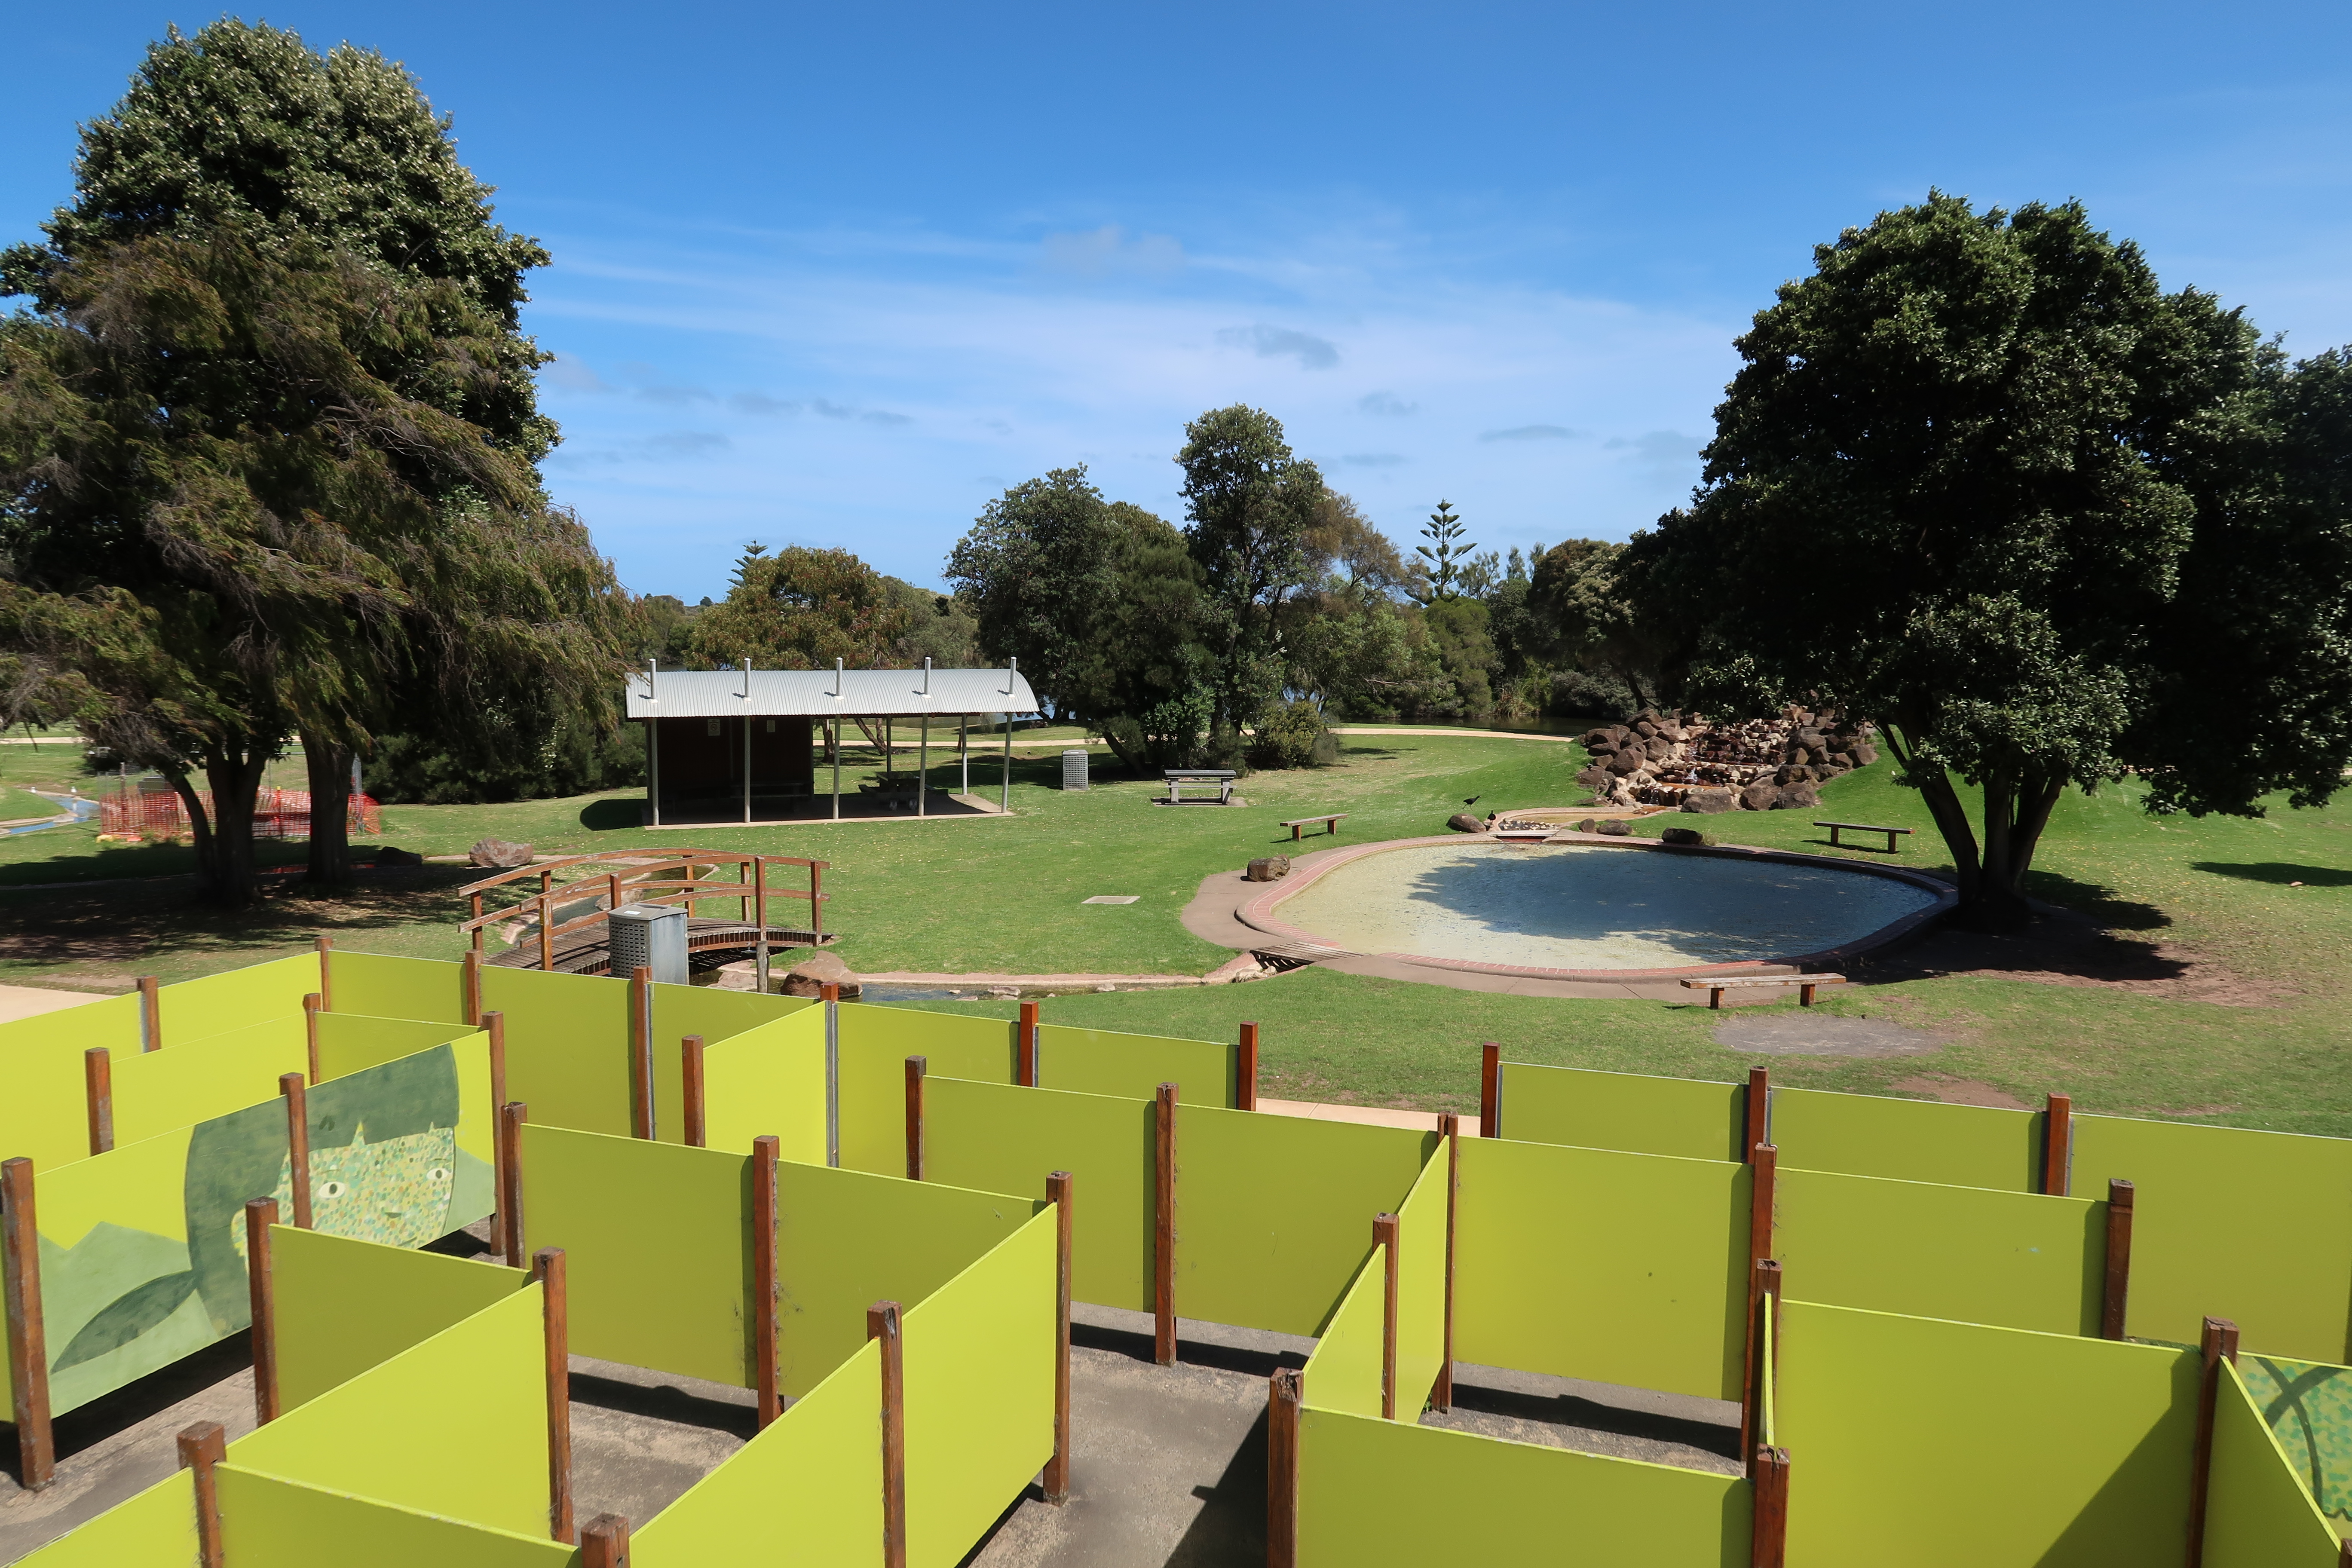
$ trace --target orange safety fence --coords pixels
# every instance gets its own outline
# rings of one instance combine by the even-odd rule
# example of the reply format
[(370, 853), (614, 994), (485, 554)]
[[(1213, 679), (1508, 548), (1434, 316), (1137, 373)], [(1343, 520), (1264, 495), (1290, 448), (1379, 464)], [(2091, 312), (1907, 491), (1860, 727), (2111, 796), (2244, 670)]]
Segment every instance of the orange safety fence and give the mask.
[[(121, 837), (175, 838), (192, 832), (184, 804), (175, 792), (144, 789), (132, 785), (99, 798), (101, 834)], [(309, 791), (263, 789), (257, 794), (253, 824), (254, 837), (263, 839), (307, 839), (310, 835), (311, 801)], [(353, 834), (374, 834), (382, 832), (381, 805), (365, 794), (354, 793), (348, 798), (347, 830)], [(195, 792), (208, 817), (214, 811), (210, 791)]]

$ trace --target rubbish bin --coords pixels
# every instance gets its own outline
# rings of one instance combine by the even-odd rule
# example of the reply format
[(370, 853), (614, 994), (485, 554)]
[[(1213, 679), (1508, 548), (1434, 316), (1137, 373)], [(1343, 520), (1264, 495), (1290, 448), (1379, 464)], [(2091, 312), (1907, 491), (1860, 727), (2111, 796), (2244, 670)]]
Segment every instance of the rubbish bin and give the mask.
[(1083, 749), (1071, 749), (1062, 752), (1063, 774), (1062, 789), (1083, 791), (1089, 789), (1087, 767), (1088, 752)]
[(655, 983), (683, 984), (690, 983), (688, 955), (688, 913), (684, 907), (632, 903), (612, 910), (608, 917), (610, 974), (618, 979), (629, 979), (637, 966), (648, 967)]

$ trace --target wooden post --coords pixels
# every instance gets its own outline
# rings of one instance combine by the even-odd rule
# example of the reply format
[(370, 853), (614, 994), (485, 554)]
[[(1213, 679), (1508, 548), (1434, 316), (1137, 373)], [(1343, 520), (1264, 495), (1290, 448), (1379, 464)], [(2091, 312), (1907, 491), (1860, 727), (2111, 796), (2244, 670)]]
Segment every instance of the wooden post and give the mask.
[(776, 1136), (765, 1135), (754, 1138), (751, 1160), (754, 1368), (759, 1425), (763, 1429), (782, 1414), (780, 1361), (780, 1293), (778, 1173), (780, 1142)]
[(2236, 1362), (2240, 1334), (2234, 1321), (2210, 1317), (2203, 1319), (2200, 1346), (2203, 1361), (2190, 1481), (2188, 1568), (2200, 1568), (2209, 1500), (2213, 1437), (2221, 1361)]
[(1444, 1314), (1442, 1357), (1433, 1395), (1433, 1404), (1440, 1412), (1450, 1411), (1452, 1404), (1454, 1351), (1455, 1211), (1459, 1189), (1459, 1117), (1443, 1113), (1438, 1119), (1439, 1131), (1446, 1145), (1447, 1176)]
[(1059, 1507), (1066, 1502), (1070, 1488), (1070, 1395), (1073, 1205), (1074, 1187), (1072, 1173), (1061, 1171), (1047, 1175), (1046, 1196), (1056, 1207), (1057, 1288), (1055, 1414), (1055, 1449), (1044, 1470), (1044, 1492), (1046, 1502)]
[(1501, 1077), (1500, 1046), (1488, 1041), (1482, 1046), (1481, 1104), (1479, 1137), (1492, 1139), (1499, 1137)]
[(924, 1119), (925, 1102), (924, 1083), (927, 1068), (927, 1058), (912, 1055), (904, 1060), (904, 1120), (906, 1179), (919, 1182), (924, 1180)]
[(93, 1156), (109, 1152), (115, 1146), (110, 1081), (110, 1057), (107, 1047), (93, 1047), (85, 1050), (85, 1084), (88, 1141), (89, 1152)]
[(536, 899), (540, 967), (542, 972), (551, 972), (553, 952), (551, 936), (551, 897), (543, 890)]
[(177, 1435), (176, 1445), (181, 1468), (193, 1471), (199, 1568), (222, 1568), (224, 1557), (215, 1466), (226, 1459), (226, 1430), (218, 1422), (201, 1422), (184, 1428)]
[(1750, 1150), (1751, 1186), (1749, 1255), (1751, 1265), (1771, 1256), (1773, 1251), (1777, 1178), (1777, 1148), (1763, 1142)]
[(54, 1473), (54, 1447), (48, 1388), (48, 1363), (42, 1307), (33, 1162), (17, 1156), (0, 1162), (0, 1299), (4, 1299), (13, 1417), (19, 1450), (21, 1485), (29, 1491), (47, 1486)]
[(1154, 1269), (1155, 1361), (1161, 1365), (1173, 1365), (1178, 1358), (1175, 1297), (1176, 1273), (1174, 1249), (1177, 1232), (1176, 1108), (1178, 1104), (1178, 1086), (1171, 1081), (1158, 1085), (1155, 1104), (1155, 1243)]
[(1780, 1298), (1782, 1287), (1781, 1265), (1769, 1258), (1753, 1261), (1749, 1272), (1748, 1305), (1744, 1350), (1744, 1372), (1741, 1416), (1741, 1451), (1750, 1456), (1751, 1468), (1761, 1429), (1763, 1376), (1759, 1358), (1763, 1302), (1769, 1298), (1777, 1302)]
[(320, 995), (313, 992), (303, 998), (307, 1058), (307, 1081), (312, 1087), (320, 1081)]
[(1372, 1231), (1374, 1245), (1383, 1248), (1383, 1315), (1381, 1375), (1381, 1413), (1383, 1420), (1396, 1420), (1398, 1408), (1397, 1360), (1399, 1291), (1399, 1223), (1396, 1215), (1383, 1212), (1374, 1217)]
[(574, 1541), (572, 1489), (572, 1449), (569, 1411), (568, 1324), (565, 1258), (562, 1248), (544, 1248), (534, 1255), (533, 1277), (542, 1288), (545, 1390), (546, 1394), (551, 1540), (571, 1545)]
[(1751, 1152), (1756, 1145), (1769, 1142), (1769, 1075), (1768, 1067), (1757, 1066), (1749, 1068), (1744, 1107), (1742, 1140), (1735, 1157), (1744, 1163), (1749, 1159)]
[(461, 1013), (464, 1023), (469, 1026), (479, 1027), (482, 1014), (482, 982), (481, 973), (482, 957), (479, 950), (468, 950), (461, 958)]
[(768, 994), (771, 969), (769, 939), (770, 926), (766, 900), (765, 875), (765, 858), (754, 855), (751, 868), (754, 889), (754, 916), (757, 925), (757, 936), (755, 943), (755, 990), (761, 995)]
[(2072, 1128), (2070, 1096), (2051, 1093), (2046, 1099), (2042, 1192), (2053, 1195), (2069, 1195), (2071, 1191)]
[(313, 1210), (310, 1167), (310, 1144), (307, 1116), (307, 1085), (301, 1073), (286, 1073), (279, 1078), (280, 1090), (287, 1103), (289, 1160), (294, 1225), (299, 1228), (313, 1228)]
[(1019, 1016), (1016, 1027), (1016, 1084), (1026, 1087), (1038, 1087), (1037, 1034), (1039, 1019), (1039, 1004), (1033, 999), (1019, 1002)]
[(1267, 1563), (1270, 1568), (1295, 1568), (1297, 1557), (1298, 1451), (1303, 1377), (1298, 1370), (1285, 1368), (1273, 1373), (1269, 1384), (1267, 1507)]
[(151, 975), (138, 978), (137, 986), (141, 1000), (142, 1051), (152, 1051), (161, 1048), (163, 1040), (160, 1015), (160, 993), (158, 980)]
[(637, 1138), (649, 1140), (656, 1137), (650, 1039), (650, 967), (641, 965), (633, 970), (630, 979), (628, 1034), (632, 1107), (632, 1134)]
[(314, 947), (319, 958), (320, 1006), (322, 1011), (333, 1011), (331, 976), (332, 938), (321, 936), (314, 939)]
[(1785, 1568), (1790, 1458), (1785, 1449), (1757, 1448), (1752, 1460), (1753, 1517), (1750, 1568)]
[(883, 1560), (885, 1568), (907, 1568), (907, 1538), (903, 1351), (899, 1304), (894, 1300), (881, 1300), (869, 1307), (866, 1317), (869, 1340), (880, 1341), (880, 1375), (883, 1500)]
[(278, 1205), (273, 1197), (249, 1199), (245, 1205), (245, 1214), (257, 1423), (265, 1425), (282, 1414), (276, 1352), (274, 1279), (270, 1229), (278, 1220)]
[(689, 1035), (681, 1038), (681, 1056), (683, 1140), (688, 1146), (707, 1147), (705, 1039), (700, 1035)]
[(521, 1130), (527, 1121), (527, 1105), (522, 1102), (508, 1102), (500, 1106), (498, 1129), (499, 1184), (498, 1200), (504, 1243), (504, 1261), (509, 1268), (521, 1268), (526, 1255), (522, 1180), (520, 1155)]
[(2135, 1189), (2132, 1181), (2110, 1179), (2107, 1204), (2101, 1337), (2121, 1342), (2126, 1336)]
[(1256, 1110), (1259, 1047), (1259, 1026), (1255, 1022), (1242, 1022), (1239, 1026), (1236, 1081), (1236, 1109), (1252, 1111)]
[(487, 1035), (494, 1152), (494, 1198), (496, 1205), (490, 1221), (490, 1250), (502, 1260), (506, 1258), (507, 1196), (503, 1156), (502, 1108), (506, 1103), (506, 1066), (504, 1018), (502, 1010), (481, 1014), (478, 1025)]
[(628, 1568), (629, 1557), (630, 1522), (626, 1517), (607, 1512), (600, 1514), (580, 1531), (580, 1568)]

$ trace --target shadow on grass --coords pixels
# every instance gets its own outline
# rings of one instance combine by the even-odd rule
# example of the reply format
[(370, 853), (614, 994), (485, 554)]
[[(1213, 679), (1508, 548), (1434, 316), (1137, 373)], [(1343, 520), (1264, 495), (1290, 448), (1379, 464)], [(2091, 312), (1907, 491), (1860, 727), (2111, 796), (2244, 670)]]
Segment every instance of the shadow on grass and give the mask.
[(2165, 929), (2173, 923), (2171, 917), (2152, 904), (2123, 898), (2113, 889), (2037, 869), (2027, 872), (2024, 887), (2029, 896), (2077, 911), (2101, 926), (2111, 930), (2148, 931)]
[(643, 802), (633, 795), (594, 799), (581, 810), (578, 819), (582, 828), (594, 832), (635, 829), (643, 826)]
[(2200, 861), (2191, 863), (2191, 868), (2203, 873), (2284, 887), (2296, 882), (2314, 887), (2352, 887), (2352, 870), (2279, 862), (2235, 863)]
[(0, 888), (0, 963), (89, 966), (126, 965), (167, 952), (184, 959), (307, 942), (315, 936), (345, 937), (446, 922), (453, 933), (463, 909), (453, 889), (476, 874), (471, 868), (423, 867), (362, 872), (351, 887), (333, 892), (311, 889), (289, 879), (270, 879), (257, 903), (244, 910), (224, 910), (203, 900), (194, 877), (139, 881), (110, 879), (81, 887), (39, 889)]

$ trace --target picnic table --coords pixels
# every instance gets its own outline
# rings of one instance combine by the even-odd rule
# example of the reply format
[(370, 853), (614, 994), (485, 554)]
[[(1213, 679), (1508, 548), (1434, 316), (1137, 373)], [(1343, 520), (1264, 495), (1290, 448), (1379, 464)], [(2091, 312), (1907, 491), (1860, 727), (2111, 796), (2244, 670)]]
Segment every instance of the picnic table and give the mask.
[(1236, 772), (1230, 770), (1194, 769), (1166, 769), (1162, 773), (1169, 790), (1167, 798), (1170, 803), (1181, 803), (1184, 798), (1180, 791), (1187, 787), (1215, 787), (1217, 804), (1229, 804)]
[(1709, 993), (1708, 1007), (1719, 1010), (1724, 991), (1729, 988), (1798, 985), (1801, 991), (1800, 1002), (1804, 1007), (1812, 1005), (1816, 985), (1846, 983), (1845, 977), (1840, 973), (1820, 973), (1745, 977), (1714, 977), (1682, 980), (1679, 984), (1685, 989), (1706, 989)]
[(1899, 835), (1909, 836), (1915, 830), (1906, 827), (1822, 821), (1816, 821), (1811, 825), (1831, 829), (1831, 847), (1843, 847), (1839, 835), (1841, 831), (1862, 831), (1886, 835), (1885, 853), (1896, 853), (1895, 837)]
[(1324, 825), (1325, 836), (1336, 836), (1336, 823), (1349, 814), (1344, 812), (1308, 816), (1282, 822), (1277, 824), (1291, 828), (1293, 842), (1301, 839), (1303, 827), (1311, 824), (1320, 823)]

